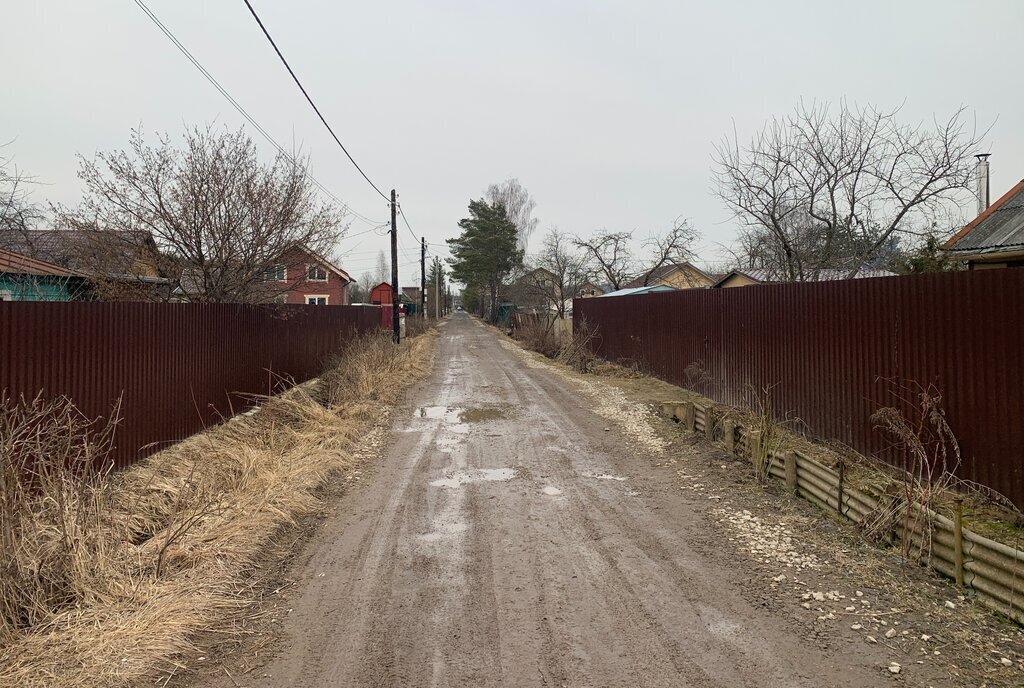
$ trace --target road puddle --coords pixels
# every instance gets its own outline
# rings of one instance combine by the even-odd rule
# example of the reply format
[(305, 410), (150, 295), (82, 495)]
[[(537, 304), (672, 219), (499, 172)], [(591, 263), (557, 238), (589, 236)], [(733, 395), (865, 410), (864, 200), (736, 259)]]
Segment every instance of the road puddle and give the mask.
[(515, 477), (515, 469), (507, 468), (499, 468), (497, 469), (478, 469), (466, 471), (457, 471), (444, 478), (431, 481), (430, 485), (434, 487), (457, 488), (468, 483), (479, 482), (508, 481)]
[(589, 477), (601, 480), (626, 481), (627, 478), (604, 473), (605, 474), (593, 475)]

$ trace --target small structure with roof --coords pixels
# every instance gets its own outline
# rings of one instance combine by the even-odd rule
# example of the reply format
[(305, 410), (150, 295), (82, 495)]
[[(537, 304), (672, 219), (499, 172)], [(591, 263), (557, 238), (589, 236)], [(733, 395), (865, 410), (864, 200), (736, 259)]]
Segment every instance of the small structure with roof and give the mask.
[(596, 298), (602, 298), (637, 295), (662, 292), (677, 291), (677, 289), (673, 287), (665, 285), (653, 285), (649, 286), (645, 286), (629, 288), (625, 288), (607, 293), (603, 294)]
[(0, 249), (0, 301), (56, 301), (60, 302), (90, 299), (90, 288), (87, 275), (83, 273), (15, 252)]
[[(790, 282), (777, 277), (776, 273), (761, 269), (744, 269), (731, 271), (721, 276), (710, 288), (726, 288), (739, 287), (763, 284), (776, 284)], [(812, 282), (838, 281), (849, 279), (860, 279), (897, 276), (894, 272), (884, 269), (864, 267), (857, 272), (853, 277), (849, 277), (850, 268), (827, 268), (818, 270), (813, 279), (805, 281)]]
[(942, 246), (950, 258), (966, 262), (969, 269), (983, 269), (1017, 267), (1024, 267), (1024, 180), (1022, 180), (994, 203), (984, 208), (976, 218), (966, 225)]

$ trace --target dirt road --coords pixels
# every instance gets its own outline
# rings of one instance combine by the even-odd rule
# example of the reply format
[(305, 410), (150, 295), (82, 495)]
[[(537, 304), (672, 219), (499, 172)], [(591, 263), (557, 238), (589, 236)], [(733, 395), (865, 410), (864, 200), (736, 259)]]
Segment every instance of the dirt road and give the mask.
[(709, 539), (703, 506), (672, 489), (672, 470), (655, 466), (638, 436), (624, 433), (589, 408), (594, 403), (571, 382), (538, 366), (529, 366), (492, 331), (459, 313), (443, 327), (436, 373), (413, 393), (410, 411), (395, 424), (387, 455), (362, 485), (349, 493), (308, 544), (295, 574), (302, 582), (291, 599), (276, 657), (244, 678), (247, 686), (859, 686), (886, 685), (890, 680), (881, 651), (863, 644), (848, 644), (826, 652), (802, 641), (791, 623), (745, 601), (741, 588), (752, 584), (741, 563)]

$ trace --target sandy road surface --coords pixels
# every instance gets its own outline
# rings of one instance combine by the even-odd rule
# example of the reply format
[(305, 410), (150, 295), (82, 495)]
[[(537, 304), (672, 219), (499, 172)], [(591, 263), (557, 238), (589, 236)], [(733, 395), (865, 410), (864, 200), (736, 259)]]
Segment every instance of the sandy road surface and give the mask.
[(859, 686), (887, 685), (883, 658), (862, 645), (842, 647), (827, 654), (801, 641), (792, 627), (766, 609), (748, 604), (739, 590), (751, 580), (728, 555), (715, 556), (700, 508), (671, 489), (671, 471), (657, 468), (638, 445), (589, 409), (590, 403), (571, 382), (531, 365), (499, 343), (498, 335), (459, 313), (443, 327), (436, 373), (415, 391), (407, 414), (396, 422), (386, 457), (363, 485), (349, 493), (309, 543), (275, 659), (243, 679), (248, 686)]

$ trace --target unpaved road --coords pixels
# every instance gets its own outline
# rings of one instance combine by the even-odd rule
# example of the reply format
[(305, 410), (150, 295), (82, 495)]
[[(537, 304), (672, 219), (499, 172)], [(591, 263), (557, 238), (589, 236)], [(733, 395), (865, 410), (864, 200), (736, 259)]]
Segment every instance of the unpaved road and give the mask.
[(239, 679), (247, 686), (757, 686), (878, 686), (905, 679), (886, 674), (887, 659), (873, 646), (850, 643), (826, 652), (801, 640), (792, 623), (746, 601), (741, 589), (751, 581), (731, 555), (708, 556), (709, 536), (700, 507), (671, 488), (671, 471), (658, 468), (639, 445), (589, 409), (589, 402), (571, 382), (525, 362), (501, 344), (498, 334), (458, 313), (443, 327), (436, 373), (413, 392), (409, 412), (395, 423), (386, 456), (363, 484), (348, 493), (309, 543), (294, 575), (301, 581), (288, 604), (276, 655), (266, 665)]

